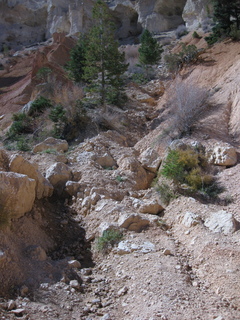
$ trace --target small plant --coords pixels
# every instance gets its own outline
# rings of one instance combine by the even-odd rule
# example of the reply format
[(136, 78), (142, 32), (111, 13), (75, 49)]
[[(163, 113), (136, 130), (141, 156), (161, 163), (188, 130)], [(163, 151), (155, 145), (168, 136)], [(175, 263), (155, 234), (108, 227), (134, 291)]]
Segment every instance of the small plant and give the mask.
[(28, 133), (32, 133), (32, 127), (31, 118), (27, 115), (23, 113), (17, 113), (12, 116), (13, 122), (10, 128), (7, 133), (7, 137), (11, 140), (17, 139), (19, 135)]
[(133, 73), (131, 79), (132, 77), (132, 81), (136, 83), (142, 85), (140, 84), (145, 84), (149, 81), (148, 80), (145, 74), (143, 73), (145, 72), (135, 72), (137, 73)]
[(20, 137), (17, 142), (17, 150), (23, 151), (27, 152), (25, 151), (30, 151), (31, 149), (28, 143), (24, 137)]
[(193, 38), (196, 39), (201, 39), (201, 37), (195, 30), (192, 35)]
[(192, 63), (196, 63), (199, 57), (199, 52), (200, 52), (195, 45), (186, 45), (185, 43), (181, 43), (182, 49), (178, 54), (174, 53), (171, 53), (167, 55), (165, 55), (164, 59), (167, 66), (169, 72), (173, 73), (177, 73), (184, 65), (187, 65)]
[(187, 186), (190, 191), (197, 192), (212, 198), (216, 198), (219, 193), (223, 192), (223, 188), (218, 184), (216, 180), (212, 175), (208, 173), (208, 166), (207, 161), (205, 157), (202, 153), (195, 150), (189, 147), (185, 149), (175, 149), (169, 150), (168, 154), (165, 160), (160, 174), (167, 179), (171, 179), (177, 188), (183, 188), (183, 186)]
[(41, 96), (38, 98), (31, 104), (30, 109), (28, 113), (29, 116), (36, 117), (43, 113), (45, 109), (53, 107), (52, 106), (52, 104), (50, 100), (45, 98)]
[(240, 31), (237, 27), (237, 24), (236, 23), (231, 25), (229, 35), (232, 39), (232, 40), (237, 41), (239, 41), (240, 39)]
[(169, 92), (169, 98), (168, 105), (171, 110), (173, 115), (172, 119), (172, 123), (171, 127), (175, 129), (179, 137), (184, 136), (182, 135), (190, 134), (193, 127), (207, 108), (208, 107), (207, 100), (209, 96), (209, 93), (207, 89), (199, 87), (193, 83), (189, 84), (184, 82), (177, 79), (172, 88)]
[(44, 153), (49, 154), (57, 154), (58, 153), (56, 149), (49, 149), (45, 150), (39, 153), (43, 153), (42, 154)]
[(51, 76), (52, 70), (49, 68), (47, 67), (43, 67), (38, 70), (36, 75), (37, 79), (41, 80), (42, 81), (47, 82), (49, 78), (50, 74)]
[(121, 176), (119, 175), (115, 178), (117, 182), (123, 182), (124, 180), (125, 179)]
[(123, 235), (120, 231), (111, 229), (103, 232), (103, 234), (101, 237), (97, 238), (96, 245), (97, 250), (103, 253), (107, 253), (113, 246), (121, 241), (123, 237)]
[(67, 119), (65, 115), (66, 113), (66, 112), (62, 105), (58, 104), (58, 105), (54, 107), (51, 111), (49, 115), (49, 117), (54, 123), (54, 131), (53, 133), (54, 137), (59, 138), (61, 138)]

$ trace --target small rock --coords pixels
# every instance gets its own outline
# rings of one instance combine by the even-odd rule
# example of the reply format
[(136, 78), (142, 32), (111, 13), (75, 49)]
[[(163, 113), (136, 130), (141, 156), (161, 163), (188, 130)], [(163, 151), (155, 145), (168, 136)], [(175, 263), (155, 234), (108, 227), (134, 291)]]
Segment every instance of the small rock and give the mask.
[(199, 283), (197, 281), (193, 281), (192, 284), (193, 287), (199, 287)]
[(23, 308), (18, 308), (20, 309), (15, 309), (10, 312), (14, 313), (17, 317), (22, 317), (25, 312), (25, 309)]
[(12, 310), (16, 308), (17, 306), (15, 301), (14, 300), (10, 300), (8, 303), (7, 309), (10, 310)]
[(107, 313), (108, 314), (103, 315), (101, 318), (101, 320), (111, 320), (111, 316)]
[(168, 255), (172, 255), (171, 251), (168, 249), (164, 249), (163, 254), (167, 256)]
[(186, 212), (182, 221), (182, 224), (189, 228), (190, 227), (194, 226), (200, 223), (200, 218), (197, 214), (190, 212)]
[(128, 288), (126, 286), (122, 288), (117, 292), (117, 294), (119, 297), (124, 295), (128, 292)]
[(71, 280), (69, 284), (71, 288), (78, 289), (80, 289), (80, 285), (78, 281), (76, 280)]
[(25, 285), (23, 285), (20, 290), (20, 295), (23, 296), (27, 295), (29, 291), (28, 287)]
[(79, 268), (77, 269), (81, 268), (81, 263), (79, 261), (75, 260), (72, 260), (68, 261), (68, 266), (71, 268)]

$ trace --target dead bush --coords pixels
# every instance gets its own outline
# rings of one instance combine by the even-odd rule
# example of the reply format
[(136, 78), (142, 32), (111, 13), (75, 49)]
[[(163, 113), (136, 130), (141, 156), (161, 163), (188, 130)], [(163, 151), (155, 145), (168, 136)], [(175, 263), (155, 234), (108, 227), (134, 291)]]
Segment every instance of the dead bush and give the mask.
[(187, 83), (177, 79), (173, 84), (170, 90), (169, 95), (168, 106), (171, 110), (172, 116), (172, 127), (177, 131), (178, 137), (190, 133), (194, 124), (197, 122), (202, 114), (206, 109), (208, 105), (207, 100), (209, 96), (209, 92), (205, 87), (200, 87), (195, 83)]
[(128, 70), (130, 72), (134, 72), (135, 68), (136, 68), (136, 64), (140, 63), (139, 62), (139, 55), (138, 48), (139, 50), (139, 45), (127, 45), (122, 51), (126, 52), (125, 53), (125, 57), (126, 63), (130, 64), (129, 65)]

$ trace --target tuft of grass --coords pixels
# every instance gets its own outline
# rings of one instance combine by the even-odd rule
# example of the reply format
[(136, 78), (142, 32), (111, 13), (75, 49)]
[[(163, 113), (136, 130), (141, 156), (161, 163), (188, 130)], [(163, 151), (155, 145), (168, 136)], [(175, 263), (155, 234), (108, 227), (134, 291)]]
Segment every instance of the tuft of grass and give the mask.
[(160, 198), (164, 205), (168, 205), (173, 199), (177, 198), (178, 195), (177, 194), (167, 183), (163, 182), (164, 183), (159, 184), (156, 186), (156, 190), (159, 194)]
[(96, 249), (101, 252), (103, 253), (107, 253), (111, 248), (122, 240), (123, 236), (123, 235), (119, 230), (115, 230), (112, 229), (104, 231), (102, 236), (97, 238), (96, 243)]

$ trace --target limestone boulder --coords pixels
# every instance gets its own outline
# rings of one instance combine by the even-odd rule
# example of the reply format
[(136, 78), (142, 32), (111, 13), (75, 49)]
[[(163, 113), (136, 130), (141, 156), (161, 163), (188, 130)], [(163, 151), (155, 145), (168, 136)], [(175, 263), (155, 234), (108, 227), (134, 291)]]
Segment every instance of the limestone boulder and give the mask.
[(65, 191), (71, 196), (76, 196), (81, 189), (81, 184), (79, 182), (71, 181), (67, 181), (65, 187)]
[(104, 153), (104, 154), (97, 157), (96, 160), (97, 163), (104, 168), (110, 168), (116, 166), (116, 162), (115, 161), (110, 154), (106, 153)]
[(117, 163), (119, 167), (118, 170), (124, 174), (128, 179), (132, 181), (133, 185), (134, 190), (146, 189), (148, 187), (149, 181), (148, 176), (146, 171), (141, 165), (139, 161), (134, 157), (123, 157), (118, 160)]
[(1, 214), (7, 215), (11, 218), (19, 218), (32, 209), (35, 199), (35, 194), (36, 182), (34, 179), (30, 179), (27, 175), (11, 172), (4, 172), (0, 171), (0, 182), (1, 180), (0, 189), (0, 200)]
[(150, 226), (151, 222), (147, 216), (135, 213), (125, 213), (120, 216), (118, 222), (119, 227), (122, 228), (126, 229), (130, 231), (140, 232)]
[(214, 140), (211, 144), (206, 147), (206, 151), (208, 156), (209, 162), (215, 165), (224, 166), (234, 166), (237, 162), (237, 153), (235, 148), (229, 144), (228, 143), (218, 142), (214, 142)]
[(71, 180), (71, 170), (66, 164), (59, 162), (58, 162), (54, 164), (46, 171), (46, 177), (50, 182), (59, 194), (60, 193), (63, 191), (63, 190), (67, 181), (70, 180)]
[(68, 144), (66, 140), (56, 139), (52, 137), (50, 137), (46, 139), (41, 143), (37, 144), (33, 149), (33, 151), (34, 153), (41, 152), (48, 150), (55, 150), (58, 152), (66, 152), (68, 149)]
[(182, 220), (182, 224), (187, 227), (191, 227), (196, 225), (200, 223), (201, 222), (201, 218), (196, 214), (192, 212), (186, 212)]
[(150, 241), (146, 241), (138, 243), (136, 243), (130, 240), (124, 240), (120, 242), (119, 242), (118, 246), (112, 251), (120, 255), (129, 254), (133, 252), (143, 253), (144, 254), (157, 251), (156, 250), (155, 245), (151, 242)]
[(205, 221), (204, 225), (208, 228), (213, 232), (221, 232), (225, 234), (230, 234), (240, 229), (240, 223), (236, 220), (232, 214), (233, 213), (226, 212), (225, 210), (221, 210), (221, 211), (210, 213), (209, 217)]
[(162, 160), (160, 156), (154, 149), (150, 148), (148, 148), (139, 156), (139, 160), (143, 167), (151, 172), (156, 173), (159, 168), (161, 161)]
[(53, 191), (53, 187), (47, 179), (38, 171), (38, 167), (37, 164), (33, 164), (28, 161), (25, 159), (20, 155), (15, 155), (11, 157), (10, 164), (10, 171), (18, 173), (27, 175), (30, 178), (35, 180), (36, 182), (36, 195), (37, 199), (40, 199), (44, 197), (49, 197), (52, 195)]
[(147, 199), (142, 201), (139, 207), (139, 212), (142, 213), (157, 214), (164, 210), (164, 209), (160, 203), (159, 203), (158, 199)]

